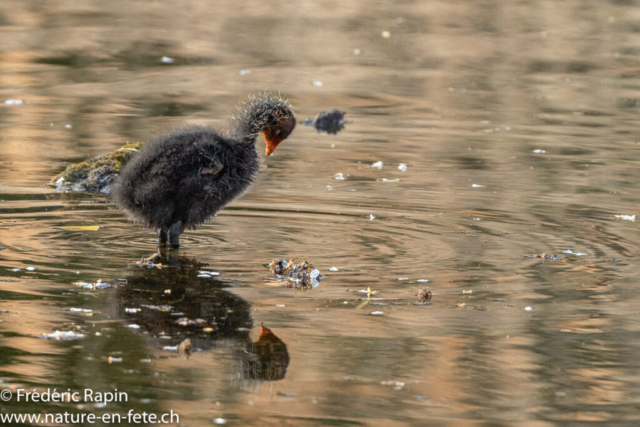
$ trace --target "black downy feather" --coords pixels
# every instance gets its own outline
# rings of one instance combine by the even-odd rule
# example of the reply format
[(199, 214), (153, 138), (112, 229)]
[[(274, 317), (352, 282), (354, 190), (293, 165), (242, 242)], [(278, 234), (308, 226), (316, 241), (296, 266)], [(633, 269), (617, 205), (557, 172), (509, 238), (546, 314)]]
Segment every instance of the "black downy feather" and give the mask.
[(247, 191), (256, 178), (260, 165), (259, 156), (255, 146), (257, 136), (267, 128), (277, 128), (287, 121), (281, 137), (286, 138), (293, 129), (295, 122), (291, 105), (283, 98), (265, 92), (250, 96), (248, 102), (241, 102), (238, 108), (238, 116), (233, 118), (230, 135), (222, 135), (211, 128), (199, 126), (185, 126), (153, 139), (144, 145), (138, 154), (128, 162), (116, 180), (112, 193), (114, 200), (130, 220), (151, 228), (166, 230), (173, 224), (181, 223), (180, 233), (185, 229), (194, 229), (213, 216), (226, 205)]

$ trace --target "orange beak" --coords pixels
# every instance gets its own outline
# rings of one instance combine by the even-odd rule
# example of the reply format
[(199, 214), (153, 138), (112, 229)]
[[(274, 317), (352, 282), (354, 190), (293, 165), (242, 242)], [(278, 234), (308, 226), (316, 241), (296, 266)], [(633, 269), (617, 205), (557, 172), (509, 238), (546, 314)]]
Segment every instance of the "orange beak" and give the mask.
[(276, 137), (272, 137), (268, 136), (264, 131), (261, 135), (265, 138), (266, 146), (266, 155), (269, 156), (274, 152), (276, 148), (283, 140), (282, 138)]

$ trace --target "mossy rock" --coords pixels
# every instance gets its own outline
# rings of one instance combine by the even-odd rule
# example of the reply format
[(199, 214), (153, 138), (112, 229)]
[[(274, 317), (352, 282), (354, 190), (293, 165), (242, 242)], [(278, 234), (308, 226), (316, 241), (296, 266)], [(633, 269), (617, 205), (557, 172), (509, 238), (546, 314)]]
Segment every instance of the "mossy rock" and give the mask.
[(109, 194), (111, 189), (111, 185), (121, 169), (139, 150), (143, 143), (138, 142), (136, 143), (128, 143), (111, 153), (95, 157), (79, 163), (68, 166), (61, 174), (53, 178), (49, 185), (56, 187), (58, 191), (63, 192), (72, 191), (89, 192)]

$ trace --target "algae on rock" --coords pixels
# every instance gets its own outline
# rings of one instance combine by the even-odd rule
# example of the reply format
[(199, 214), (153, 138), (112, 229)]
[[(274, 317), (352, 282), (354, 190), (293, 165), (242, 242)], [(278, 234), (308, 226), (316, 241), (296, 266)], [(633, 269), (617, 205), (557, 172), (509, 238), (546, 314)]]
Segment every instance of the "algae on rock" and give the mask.
[(68, 166), (61, 174), (52, 179), (49, 185), (56, 187), (57, 191), (62, 192), (73, 191), (102, 193), (103, 194), (109, 194), (114, 180), (123, 166), (136, 154), (143, 143), (128, 143), (111, 153), (95, 157), (79, 163)]

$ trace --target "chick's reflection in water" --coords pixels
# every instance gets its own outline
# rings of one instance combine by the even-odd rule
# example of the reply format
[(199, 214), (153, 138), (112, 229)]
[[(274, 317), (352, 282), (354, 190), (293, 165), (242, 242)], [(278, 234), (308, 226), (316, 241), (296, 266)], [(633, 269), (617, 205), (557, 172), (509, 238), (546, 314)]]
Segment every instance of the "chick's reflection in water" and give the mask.
[(253, 342), (249, 336), (254, 323), (251, 317), (251, 304), (244, 299), (224, 289), (225, 284), (216, 278), (215, 272), (206, 269), (206, 264), (185, 257), (167, 258), (156, 256), (149, 261), (131, 266), (127, 271), (126, 284), (119, 287), (117, 295), (119, 317), (140, 327), (140, 332), (147, 336), (148, 344), (160, 350), (175, 351), (188, 358), (191, 352), (212, 350), (222, 348), (231, 353), (236, 365), (236, 373), (243, 381), (276, 381), (284, 378), (289, 362), (289, 356), (286, 345), (269, 329), (262, 326), (257, 341)]

